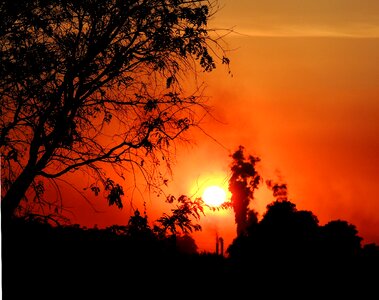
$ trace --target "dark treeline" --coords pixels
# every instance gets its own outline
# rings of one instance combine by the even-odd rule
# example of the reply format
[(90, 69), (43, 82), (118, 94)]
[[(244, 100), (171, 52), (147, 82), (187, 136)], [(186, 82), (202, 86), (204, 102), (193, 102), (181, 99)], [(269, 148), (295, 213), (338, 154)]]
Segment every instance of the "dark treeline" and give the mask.
[(267, 206), (267, 210), (260, 221), (251, 222), (243, 233), (238, 236), (227, 249), (225, 256), (204, 252), (199, 253), (194, 240), (187, 234), (164, 234), (156, 228), (150, 228), (145, 217), (136, 212), (125, 226), (111, 226), (104, 229), (94, 228), (84, 228), (77, 225), (56, 226), (49, 223), (46, 218), (25, 218), (15, 219), (12, 225), (2, 234), (3, 272), (3, 299), (20, 299), (26, 295), (40, 299), (65, 295), (70, 299), (75, 299), (74, 294), (92, 298), (102, 291), (118, 295), (128, 295), (131, 289), (138, 289), (138, 293), (145, 293), (140, 288), (153, 289), (155, 296), (162, 295), (172, 296), (178, 288), (187, 295), (207, 290), (214, 295), (222, 295), (226, 292), (239, 293), (255, 288), (262, 289), (267, 296), (279, 293), (283, 295), (293, 295), (306, 292), (310, 295), (321, 295), (326, 292), (341, 296), (354, 292), (365, 293), (374, 291), (378, 283), (379, 257), (379, 247), (375, 244), (362, 244), (362, 239), (354, 225), (342, 220), (334, 220), (320, 226), (317, 218), (311, 211), (297, 210), (295, 204), (287, 200), (276, 200)]
[(228, 293), (233, 297), (250, 293), (268, 298), (276, 296), (328, 299), (334, 296), (338, 299), (358, 295), (360, 299), (367, 299), (366, 295), (375, 296), (379, 280), (379, 246), (374, 243), (364, 243), (355, 225), (340, 219), (332, 220), (321, 225), (316, 215), (309, 210), (300, 210), (288, 199), (287, 184), (266, 180), (267, 187), (272, 190), (274, 199), (260, 218), (254, 208), (254, 192), (263, 180), (256, 168), (259, 158), (254, 156), (244, 156), (244, 147), (240, 147), (232, 156), (233, 161), (231, 165), (232, 175), (228, 186), (234, 197), (219, 209), (230, 209), (235, 213), (236, 237), (223, 253), (216, 252), (199, 252), (191, 233), (202, 229), (198, 222), (204, 211), (204, 203), (201, 198), (193, 200), (184, 195), (177, 198), (171, 195), (165, 200), (174, 207), (150, 225), (145, 208), (143, 215), (137, 209), (125, 225), (114, 225), (103, 229), (59, 224), (55, 216), (29, 214), (14, 219), (2, 229), (2, 283), (4, 299), (44, 298), (89, 299), (98, 299), (100, 293), (107, 292), (107, 299), (127, 298), (131, 294), (146, 298), (164, 298), (197, 297), (206, 293), (213, 299), (223, 297)]
[(208, 271), (210, 278), (220, 270), (224, 260), (221, 256), (206, 253), (198, 254), (196, 243), (190, 235), (185, 233), (167, 233), (164, 229), (167, 224), (162, 222), (152, 228), (148, 225), (147, 216), (142, 216), (137, 209), (126, 225), (114, 225), (103, 229), (82, 227), (78, 224), (70, 225), (59, 225), (50, 222), (49, 218), (39, 216), (35, 217), (14, 218), (11, 224), (2, 230), (2, 272), (3, 276), (2, 289), (4, 299), (39, 299), (43, 298), (54, 299), (64, 297), (68, 299), (75, 299), (85, 297), (84, 299), (97, 299), (100, 293), (105, 292), (121, 296), (130, 294), (130, 289), (156, 287), (163, 293), (167, 286), (174, 287), (182, 282), (186, 282), (197, 274), (205, 279)]
[(242, 276), (251, 272), (251, 277), (281, 282), (292, 282), (311, 289), (324, 289), (348, 293), (361, 288), (364, 292), (378, 284), (379, 275), (379, 248), (375, 243), (363, 244), (355, 225), (340, 219), (330, 221), (324, 225), (320, 225), (318, 219), (311, 211), (297, 210), (296, 205), (288, 200), (276, 200), (267, 206), (267, 210), (259, 222), (253, 220), (247, 227), (246, 231), (235, 239), (228, 249), (230, 259), (233, 264), (233, 271), (237, 275)]

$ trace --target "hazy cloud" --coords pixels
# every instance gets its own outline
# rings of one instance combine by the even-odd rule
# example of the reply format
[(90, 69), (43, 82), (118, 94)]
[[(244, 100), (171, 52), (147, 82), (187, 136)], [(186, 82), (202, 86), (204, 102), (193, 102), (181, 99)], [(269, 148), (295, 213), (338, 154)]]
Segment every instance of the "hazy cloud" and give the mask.
[(379, 1), (375, 0), (300, 0), (241, 0), (237, 1), (227, 0), (220, 0), (221, 7), (214, 20), (214, 24), (219, 27), (226, 28), (232, 28), (240, 34), (252, 36), (259, 36), (320, 37), (339, 37), (362, 38), (379, 38)]

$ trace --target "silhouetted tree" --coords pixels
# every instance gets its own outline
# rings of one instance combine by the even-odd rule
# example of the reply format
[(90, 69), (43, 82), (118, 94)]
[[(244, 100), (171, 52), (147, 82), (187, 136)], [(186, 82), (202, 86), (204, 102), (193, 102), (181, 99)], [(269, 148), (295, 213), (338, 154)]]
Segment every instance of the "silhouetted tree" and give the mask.
[(171, 215), (164, 213), (163, 216), (156, 221), (155, 230), (158, 234), (164, 236), (168, 233), (174, 236), (179, 233), (187, 234), (192, 232), (201, 230), (201, 226), (197, 223), (193, 223), (193, 220), (198, 221), (203, 214), (204, 216), (203, 204), (204, 204), (201, 198), (197, 198), (193, 200), (186, 196), (182, 195), (178, 198), (171, 195), (167, 197), (167, 202), (170, 203), (178, 202), (175, 209), (171, 209), (172, 213)]
[(207, 22), (216, 6), (216, 1), (151, 0), (147, 1), (127, 0), (83, 0), (41, 0), (23, 1), (1, 1), (0, 49), (1, 53), (0, 91), (1, 103), (0, 137), (2, 168), (2, 221), (12, 216), (23, 198), (27, 196), (43, 205), (44, 184), (65, 174), (81, 170), (94, 178), (91, 189), (96, 195), (101, 192), (101, 185), (110, 205), (122, 206), (123, 187), (108, 177), (104, 164), (110, 163), (120, 178), (125, 179), (125, 172), (140, 170), (151, 186), (157, 185), (155, 174), (151, 169), (163, 162), (169, 165), (169, 146), (189, 128), (197, 124), (195, 108), (207, 109), (201, 98), (201, 92), (187, 95), (182, 91), (182, 74), (196, 71), (197, 63), (203, 71), (212, 71), (216, 67), (215, 57), (222, 63), (229, 63), (219, 42), (208, 34)]
[[(237, 236), (243, 233), (247, 226), (248, 222), (256, 221), (257, 219), (253, 209), (249, 209), (249, 205), (252, 200), (254, 200), (254, 191), (258, 188), (261, 178), (256, 169), (256, 165), (260, 160), (259, 158), (250, 155), (246, 158), (244, 154), (244, 147), (239, 146), (239, 149), (232, 154), (233, 161), (231, 165), (231, 170), (232, 174), (229, 180), (229, 191), (232, 193), (231, 200), (235, 216), (235, 222), (237, 226)], [(251, 221), (247, 218), (250, 216), (252, 217)]]
[(325, 253), (334, 260), (349, 257), (358, 254), (361, 248), (361, 244), (362, 238), (358, 236), (358, 232), (355, 225), (351, 224), (344, 220), (333, 220), (321, 227), (322, 245), (324, 253)]
[[(265, 296), (275, 293), (294, 296), (298, 292), (304, 296), (304, 290), (297, 287), (300, 286), (315, 295), (331, 295), (331, 292), (339, 296), (357, 291), (361, 294), (374, 295), (377, 289), (379, 260), (379, 247), (374, 244), (369, 244), (359, 250), (357, 246), (356, 232), (353, 225), (341, 220), (329, 222), (327, 226), (318, 226), (316, 217), (309, 211), (297, 210), (293, 203), (282, 201), (276, 201), (267, 206), (267, 211), (259, 222), (249, 226), (244, 234), (237, 237), (228, 249), (229, 257), (205, 252), (196, 255), (196, 245), (191, 236), (177, 232), (176, 248), (167, 248), (167, 242), (171, 242), (170, 238), (138, 240), (127, 234), (127, 227), (135, 225), (137, 235), (146, 229), (145, 217), (136, 211), (126, 226), (113, 226), (105, 229), (80, 227), (79, 225), (53, 226), (47, 218), (34, 217), (16, 218), (12, 220), (12, 233), (5, 236), (7, 246), (3, 248), (2, 273), (4, 299), (23, 299), (29, 297), (41, 299), (50, 299), (51, 295), (64, 287), (63, 292), (68, 297), (84, 292), (87, 297), (96, 298), (101, 290), (107, 293), (111, 290), (118, 296), (125, 290), (125, 286), (157, 287), (157, 293), (167, 293), (167, 290), (158, 288), (170, 284), (183, 290), (183, 282), (189, 282), (195, 278), (198, 282), (207, 282), (210, 295), (225, 295), (225, 291), (234, 294), (244, 291), (241, 287), (252, 283), (261, 288)], [(314, 252), (305, 246), (313, 235), (326, 238), (327, 244), (339, 247), (324, 247), (332, 251), (323, 253)], [(320, 245), (326, 245), (321, 238), (311, 243), (317, 251)], [(200, 291), (195, 283), (190, 290), (196, 293)]]
[(249, 225), (246, 229), (245, 234), (238, 236), (232, 243), (227, 250), (231, 259), (237, 264), (239, 269), (244, 270), (254, 268), (257, 272), (275, 272), (279, 275), (290, 267), (295, 272), (296, 267), (303, 267), (303, 262), (312, 263), (316, 252), (319, 240), (318, 221), (317, 217), (311, 212), (296, 209), (296, 205), (288, 200), (277, 200), (267, 205), (267, 209), (262, 218), (258, 223)]
[(285, 262), (285, 257), (300, 258), (309, 257), (312, 255), (319, 240), (318, 237), (318, 219), (312, 212), (303, 210), (297, 210), (296, 205), (288, 200), (277, 200), (267, 206), (267, 210), (259, 224), (261, 246), (269, 253), (276, 253), (276, 258)]
[(177, 236), (176, 241), (176, 245), (177, 249), (180, 253), (187, 254), (196, 254), (197, 252), (198, 247), (196, 244), (195, 240), (188, 234), (183, 234), (185, 235), (181, 235)]
[(153, 234), (153, 232), (148, 223), (147, 215), (141, 216), (141, 215), (138, 209), (136, 209), (133, 215), (130, 217), (127, 228), (127, 234), (129, 237), (138, 238), (150, 238)]
[(272, 180), (266, 180), (266, 184), (269, 189), (272, 190), (274, 198), (279, 201), (284, 201), (288, 200), (288, 191), (287, 184), (283, 183), (282, 184), (278, 183), (276, 183)]

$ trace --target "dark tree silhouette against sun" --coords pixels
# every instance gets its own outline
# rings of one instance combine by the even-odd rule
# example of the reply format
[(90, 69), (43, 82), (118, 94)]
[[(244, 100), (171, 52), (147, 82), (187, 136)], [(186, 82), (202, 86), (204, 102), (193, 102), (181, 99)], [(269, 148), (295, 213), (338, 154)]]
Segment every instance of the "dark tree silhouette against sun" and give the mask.
[(249, 208), (249, 204), (254, 198), (254, 191), (258, 188), (261, 178), (256, 169), (256, 164), (261, 160), (257, 157), (250, 155), (246, 158), (244, 154), (244, 147), (240, 146), (239, 149), (232, 154), (233, 161), (231, 165), (231, 170), (232, 174), (229, 180), (229, 189), (232, 194), (231, 200), (233, 209), (235, 214), (235, 222), (237, 226), (237, 236), (244, 232), (249, 222), (253, 222), (256, 221), (256, 214), (254, 210)]
[(148, 1), (57, 0), (25, 1), (1, 1), (0, 14), (2, 21), (0, 29), (1, 60), (0, 87), (1, 105), (0, 138), (2, 166), (2, 221), (10, 218), (20, 206), (20, 202), (27, 197), (30, 203), (44, 204), (43, 194), (47, 181), (54, 185), (59, 177), (80, 170), (93, 178), (90, 188), (96, 195), (103, 193), (111, 205), (122, 207), (123, 186), (109, 177), (104, 166), (109, 163), (122, 180), (128, 180), (127, 173), (134, 173), (139, 170), (150, 186), (159, 186), (161, 179), (158, 172), (153, 171), (161, 164), (170, 167), (170, 148), (175, 140), (186, 137), (182, 134), (192, 126), (199, 125), (195, 109), (199, 108), (207, 112), (201, 88), (197, 87), (190, 92), (184, 92), (183, 79), (200, 71), (212, 71), (218, 62), (228, 64), (224, 49), (219, 44), (220, 39), (211, 37), (206, 23), (217, 7), (217, 1), (152, 0)]

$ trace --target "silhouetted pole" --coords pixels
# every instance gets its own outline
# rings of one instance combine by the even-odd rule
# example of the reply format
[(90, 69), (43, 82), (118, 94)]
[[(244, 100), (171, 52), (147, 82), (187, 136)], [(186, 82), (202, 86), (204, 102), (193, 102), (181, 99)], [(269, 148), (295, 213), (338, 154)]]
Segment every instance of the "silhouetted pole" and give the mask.
[(219, 238), (220, 246), (220, 251), (221, 249), (220, 253), (222, 257), (224, 254), (224, 241), (222, 237)]
[(216, 236), (216, 255), (220, 254), (219, 253), (219, 245), (218, 242), (219, 244), (219, 239), (217, 233)]
[(218, 237), (217, 233), (216, 236), (216, 252), (215, 250), (216, 255), (220, 255), (223, 256), (224, 254), (224, 241), (222, 237)]

